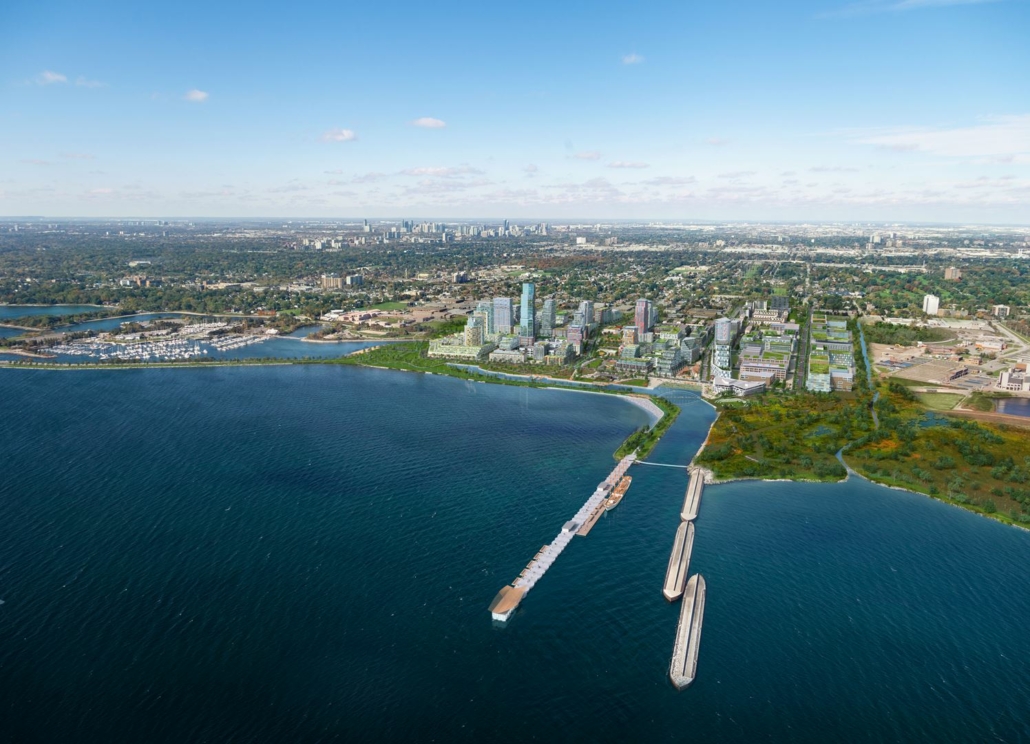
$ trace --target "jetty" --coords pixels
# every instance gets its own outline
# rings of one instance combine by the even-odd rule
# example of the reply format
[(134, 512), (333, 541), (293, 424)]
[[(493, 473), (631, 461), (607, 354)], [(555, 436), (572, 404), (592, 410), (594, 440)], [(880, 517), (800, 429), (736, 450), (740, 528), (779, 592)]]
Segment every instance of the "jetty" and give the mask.
[(704, 612), (706, 589), (704, 577), (697, 573), (688, 580), (684, 594), (669, 673), (672, 682), (676, 688), (682, 690), (693, 682), (696, 675), (698, 652)]
[(704, 478), (703, 473), (700, 469), (696, 468), (691, 470), (690, 480), (685, 495), (681, 516), (682, 521), (692, 521), (697, 517), (700, 506), (700, 501), (704, 486)]
[(622, 459), (604, 481), (600, 483), (592, 494), (572, 518), (564, 524), (556, 537), (548, 544), (543, 546), (529, 562), (520, 574), (510, 585), (503, 587), (494, 598), (488, 608), (494, 620), (500, 622), (506, 622), (515, 611), (523, 598), (543, 576), (572, 539), (592, 518), (595, 523), (598, 510), (604, 512), (604, 505), (610, 493), (636, 459), (636, 453), (631, 453)]
[(663, 589), (663, 595), (668, 601), (673, 602), (679, 599), (683, 594), (687, 579), (695, 532), (694, 524), (690, 522), (681, 522), (677, 529), (672, 550), (670, 556)]

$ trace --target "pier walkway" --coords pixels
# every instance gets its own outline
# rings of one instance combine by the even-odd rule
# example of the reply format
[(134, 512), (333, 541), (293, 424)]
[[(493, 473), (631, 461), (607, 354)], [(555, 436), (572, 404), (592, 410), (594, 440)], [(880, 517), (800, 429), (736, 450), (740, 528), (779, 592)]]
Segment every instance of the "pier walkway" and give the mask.
[[(636, 459), (636, 454), (632, 453), (623, 458), (605, 480), (601, 482), (592, 494), (574, 516), (563, 527), (551, 543), (541, 548), (511, 585), (503, 588), (491, 605), (491, 610), (496, 620), (507, 620), (518, 605), (522, 598), (543, 576), (577, 533), (596, 514), (612, 490)], [(498, 607), (502, 594), (508, 594), (512, 587), (518, 591), (517, 595), (511, 595), (512, 599)]]
[(550, 544), (530, 562), (525, 573), (512, 583), (516, 588), (524, 586), (527, 593), (546, 572), (569, 543), (579, 529), (602, 503), (636, 458), (635, 453), (625, 456), (604, 481), (596, 489), (572, 519), (564, 525), (561, 531)]
[(660, 463), (651, 462), (643, 461), (637, 461), (633, 464), (640, 465), (655, 466), (672, 468), (685, 469), (689, 470), (691, 466), (687, 465), (680, 465)]

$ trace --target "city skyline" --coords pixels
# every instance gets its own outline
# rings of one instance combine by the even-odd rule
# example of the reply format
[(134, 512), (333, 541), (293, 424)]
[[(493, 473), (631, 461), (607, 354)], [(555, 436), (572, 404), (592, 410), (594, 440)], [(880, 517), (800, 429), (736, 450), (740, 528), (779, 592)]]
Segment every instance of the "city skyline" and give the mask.
[(538, 218), (1026, 223), (1030, 191), (1030, 56), (1021, 33), (1030, 20), (1030, 6), (1020, 0), (893, 0), (850, 3), (825, 0), (767, 7), (756, 2), (730, 9), (657, 3), (647, 8), (605, 8), (590, 14), (529, 4), (515, 17), (470, 4), (440, 10), (402, 3), (352, 8), (306, 5), (297, 23), (286, 23), (268, 7), (214, 11), (189, 4), (168, 8), (85, 8), (67, 3), (0, 10), (8, 38), (0, 55), (0, 138), (0, 216), (391, 217)]

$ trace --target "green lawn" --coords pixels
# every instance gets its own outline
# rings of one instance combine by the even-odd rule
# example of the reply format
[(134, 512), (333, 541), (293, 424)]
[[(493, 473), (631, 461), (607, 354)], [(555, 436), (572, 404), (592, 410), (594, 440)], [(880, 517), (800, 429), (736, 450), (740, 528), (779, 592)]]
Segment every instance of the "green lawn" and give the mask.
[(965, 396), (959, 394), (937, 393), (915, 393), (916, 399), (922, 404), (930, 409), (939, 411), (952, 410)]
[(404, 310), (407, 306), (405, 303), (399, 302), (384, 302), (371, 306), (369, 309), (373, 310), (390, 311)]

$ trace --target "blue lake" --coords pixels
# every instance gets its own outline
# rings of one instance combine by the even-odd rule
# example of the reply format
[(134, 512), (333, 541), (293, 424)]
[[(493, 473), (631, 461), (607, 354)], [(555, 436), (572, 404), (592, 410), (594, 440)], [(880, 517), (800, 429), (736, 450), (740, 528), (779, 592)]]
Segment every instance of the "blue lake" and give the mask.
[(0, 321), (21, 317), (43, 315), (72, 315), (103, 311), (105, 307), (90, 305), (0, 305)]
[[(503, 631), (492, 626), (485, 606), (572, 514), (613, 466), (612, 451), (648, 416), (619, 397), (489, 385), (431, 376), (333, 365), (165, 370), (50, 371), (0, 370), (0, 461), (5, 465), (0, 487), (0, 700), (0, 740), (37, 742), (408, 741), (1016, 741), (1030, 739), (1030, 707), (1026, 703), (1029, 534), (920, 496), (855, 480), (835, 485), (738, 482), (705, 490), (691, 570), (705, 574), (709, 594), (696, 683), (678, 694), (666, 678), (679, 607), (662, 599), (661, 585), (688, 475), (681, 469), (637, 466), (626, 498), (585, 537), (574, 540)], [(690, 392), (672, 392), (684, 413), (652, 454), (655, 462), (684, 465), (704, 439), (714, 412)]]

